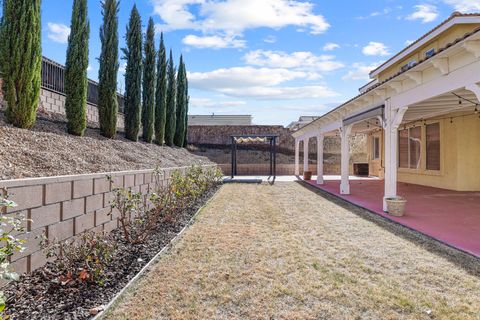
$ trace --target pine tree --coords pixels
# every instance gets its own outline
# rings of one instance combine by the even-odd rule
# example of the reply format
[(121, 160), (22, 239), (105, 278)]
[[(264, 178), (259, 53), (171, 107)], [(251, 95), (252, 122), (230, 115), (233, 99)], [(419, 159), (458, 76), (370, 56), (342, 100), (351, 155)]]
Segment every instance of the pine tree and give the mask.
[(142, 82), (142, 31), (141, 18), (135, 4), (131, 12), (129, 23), (127, 27), (126, 38), (127, 48), (123, 49), (124, 57), (127, 62), (125, 76), (125, 134), (127, 139), (134, 141), (138, 141), (138, 137), (140, 129)]
[(149, 143), (153, 141), (154, 127), (155, 95), (155, 72), (156, 54), (154, 41), (155, 33), (155, 26), (151, 17), (148, 24), (144, 47), (144, 52), (143, 89), (143, 107), (142, 115), (143, 137), (144, 140)]
[(185, 110), (186, 108), (185, 115), (185, 119), (184, 121), (185, 125), (185, 129), (184, 138), (183, 147), (186, 148), (188, 143), (188, 120), (189, 104), (190, 96), (189, 98), (188, 83), (188, 79), (186, 73), (186, 67), (185, 69), (185, 91), (186, 99)]
[(116, 132), (118, 105), (116, 89), (117, 87), (117, 76), (119, 67), (118, 58), (118, 0), (104, 0), (102, 3), (103, 24), (100, 30), (101, 52), (99, 60), (100, 64), (99, 75), (99, 86), (98, 91), (99, 99), (98, 103), (99, 113), (99, 118), (101, 134), (108, 138), (115, 137)]
[(176, 122), (175, 137), (174, 141), (175, 145), (179, 147), (183, 147), (184, 143), (185, 133), (185, 123), (186, 101), (186, 90), (185, 79), (186, 77), (185, 72), (185, 68), (183, 60), (183, 56), (181, 56), (180, 59), (177, 76), (177, 81), (176, 104)]
[(174, 142), (176, 126), (176, 89), (175, 68), (174, 66), (172, 50), (170, 50), (170, 56), (169, 58), (167, 76), (168, 74), (167, 105), (167, 117), (165, 133), (165, 141), (168, 146), (174, 146)]
[(68, 39), (68, 43), (65, 72), (65, 90), (66, 98), (65, 105), (67, 120), (68, 120), (67, 129), (70, 134), (79, 136), (83, 136), (85, 130), (87, 125), (87, 114), (86, 110), (88, 82), (87, 72), (89, 61), (89, 43), (90, 27), (87, 12), (87, 0), (74, 0), (71, 21), (71, 32)]
[(166, 111), (167, 81), (167, 71), (166, 52), (164, 44), (163, 33), (161, 35), (159, 54), (158, 52), (157, 73), (156, 92), (155, 105), (156, 103), (155, 112), (155, 142), (160, 145), (163, 145), (165, 140)]
[(30, 128), (35, 124), (40, 92), (42, 55), (41, 44), (41, 15), (40, 10), (41, 0), (3, 0), (3, 16), (0, 23), (0, 70), (3, 83), (3, 95), (7, 105), (6, 113), (7, 121), (17, 127), (24, 128)]

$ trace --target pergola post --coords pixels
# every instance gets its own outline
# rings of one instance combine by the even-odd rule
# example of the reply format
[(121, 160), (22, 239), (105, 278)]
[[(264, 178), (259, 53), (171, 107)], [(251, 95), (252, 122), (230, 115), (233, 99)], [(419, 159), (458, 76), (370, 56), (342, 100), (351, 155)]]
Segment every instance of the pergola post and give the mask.
[(300, 175), (299, 164), (299, 147), (300, 141), (299, 139), (295, 139), (295, 176), (299, 176)]
[(324, 139), (324, 135), (320, 133), (317, 136), (317, 184), (322, 184), (324, 183), (323, 174), (323, 161)]
[(303, 141), (303, 148), (304, 152), (303, 152), (304, 172), (307, 171), (309, 171), (309, 138), (305, 138)]
[(350, 193), (349, 177), (350, 171), (350, 159), (349, 136), (351, 132), (352, 125), (342, 126), (341, 131), (341, 177), (340, 194), (345, 195), (349, 195)]
[(387, 211), (386, 199), (398, 196), (397, 195), (397, 181), (398, 159), (398, 129), (408, 108), (404, 107), (395, 110), (388, 99), (385, 104), (385, 122), (384, 126), (385, 134), (385, 173), (383, 206), (383, 210)]

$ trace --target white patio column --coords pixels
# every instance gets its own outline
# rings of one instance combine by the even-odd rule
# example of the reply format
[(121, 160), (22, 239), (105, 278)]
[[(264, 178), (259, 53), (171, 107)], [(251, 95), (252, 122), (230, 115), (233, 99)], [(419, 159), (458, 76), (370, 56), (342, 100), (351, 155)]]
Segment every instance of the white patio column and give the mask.
[(397, 181), (398, 159), (398, 129), (403, 119), (403, 117), (408, 108), (404, 107), (395, 110), (388, 99), (385, 104), (385, 122), (384, 126), (385, 134), (385, 182), (384, 180), (385, 188), (383, 202), (383, 210), (387, 212), (387, 207), (385, 199), (397, 196)]
[(346, 195), (350, 194), (349, 176), (350, 172), (350, 163), (349, 136), (351, 132), (352, 124), (348, 126), (342, 126), (341, 131), (341, 177), (340, 194)]
[(309, 138), (305, 138), (303, 141), (303, 148), (304, 152), (303, 154), (304, 168), (304, 172), (309, 170)]
[(320, 133), (317, 136), (317, 184), (324, 184), (323, 171), (323, 164), (324, 156), (323, 158), (324, 142), (324, 135)]
[(300, 175), (299, 164), (300, 166), (299, 159), (299, 147), (300, 141), (299, 139), (295, 139), (295, 175), (298, 176)]

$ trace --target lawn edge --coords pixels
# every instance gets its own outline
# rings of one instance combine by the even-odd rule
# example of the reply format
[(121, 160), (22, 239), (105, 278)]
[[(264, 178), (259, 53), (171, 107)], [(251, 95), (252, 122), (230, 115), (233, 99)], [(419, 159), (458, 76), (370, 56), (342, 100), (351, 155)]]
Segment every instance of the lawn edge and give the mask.
[(116, 305), (122, 301), (123, 297), (129, 290), (134, 288), (138, 281), (150, 271), (151, 271), (151, 267), (155, 264), (166, 254), (167, 254), (172, 247), (181, 240), (185, 232), (191, 227), (202, 212), (218, 194), (222, 188), (221, 185), (215, 192), (196, 212), (190, 219), (183, 229), (150, 260), (110, 301), (101, 312), (95, 316), (90, 320), (100, 320), (104, 318)]

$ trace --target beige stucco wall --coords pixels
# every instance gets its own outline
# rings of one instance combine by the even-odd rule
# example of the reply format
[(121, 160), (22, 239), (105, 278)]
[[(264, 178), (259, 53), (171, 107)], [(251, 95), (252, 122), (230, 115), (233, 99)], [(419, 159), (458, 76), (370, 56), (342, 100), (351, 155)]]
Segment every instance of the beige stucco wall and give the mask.
[(445, 47), (448, 44), (453, 42), (457, 39), (462, 37), (466, 34), (473, 31), (480, 26), (477, 24), (462, 24), (460, 25), (455, 25), (450, 28), (424, 45), (419, 48), (403, 59), (380, 73), (378, 76), (379, 81), (381, 82), (391, 77), (396, 74), (400, 71), (402, 66), (413, 60), (419, 61), (425, 59), (425, 53), (429, 50), (433, 48), (436, 52), (440, 49)]
[[(427, 123), (440, 122), (440, 147), (441, 167), (440, 171), (432, 171), (426, 170), (426, 138), (425, 127), (419, 122), (416, 124), (422, 126), (422, 142), (421, 165), (419, 170), (400, 168), (398, 170), (398, 181), (460, 191), (480, 191), (480, 167), (477, 162), (480, 160), (480, 120), (479, 115), (471, 115), (463, 117), (454, 118), (451, 124), (450, 119), (432, 120), (427, 121)], [(374, 162), (369, 157), (370, 172), (373, 176), (379, 169), (382, 175), (377, 175), (383, 178), (383, 170), (378, 168), (378, 162)], [(371, 158), (371, 136), (381, 134), (377, 132), (369, 135), (369, 155)], [(382, 162), (384, 161), (384, 153), (382, 152)], [(382, 140), (382, 150), (384, 148)]]

